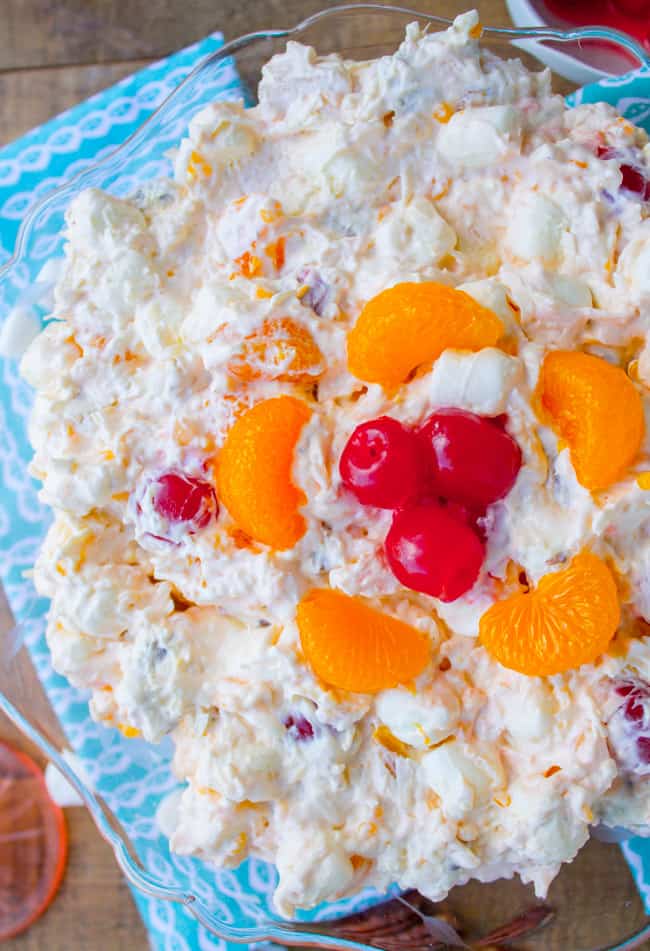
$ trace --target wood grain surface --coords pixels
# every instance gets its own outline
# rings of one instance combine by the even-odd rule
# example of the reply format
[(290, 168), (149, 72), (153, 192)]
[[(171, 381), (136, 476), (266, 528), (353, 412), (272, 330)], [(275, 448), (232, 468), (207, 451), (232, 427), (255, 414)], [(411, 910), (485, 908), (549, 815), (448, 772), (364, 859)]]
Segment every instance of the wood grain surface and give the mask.
[[(198, 39), (219, 27), (230, 38), (267, 27), (289, 26), (328, 4), (324, 0), (163, 0), (0, 0), (0, 145), (148, 63)], [(48, 912), (25, 934), (4, 944), (11, 951), (145, 951), (149, 944), (128, 890), (108, 848), (97, 833), (88, 815), (81, 808), (67, 810), (71, 846), (68, 870), (62, 890)], [(625, 863), (617, 850), (592, 841), (551, 892), (551, 902), (574, 912), (576, 920), (588, 914), (593, 920), (592, 932), (580, 946), (600, 946), (639, 926), (643, 918), (641, 903)], [(450, 908), (461, 909), (468, 924), (505, 922), (511, 914), (511, 890), (497, 884), (490, 886), (472, 885), (450, 897)], [(577, 938), (570, 928), (562, 933), (546, 932), (523, 946), (548, 951), (576, 951)], [(451, 17), (466, 6), (457, 0), (411, 0), (411, 5), (425, 12)], [(483, 0), (478, 4), (484, 24), (510, 25), (503, 0)], [(0, 721), (0, 735), (27, 748), (8, 723)], [(11, 623), (5, 604), (0, 600), (0, 632)], [(27, 662), (23, 659), (24, 677), (35, 678)]]

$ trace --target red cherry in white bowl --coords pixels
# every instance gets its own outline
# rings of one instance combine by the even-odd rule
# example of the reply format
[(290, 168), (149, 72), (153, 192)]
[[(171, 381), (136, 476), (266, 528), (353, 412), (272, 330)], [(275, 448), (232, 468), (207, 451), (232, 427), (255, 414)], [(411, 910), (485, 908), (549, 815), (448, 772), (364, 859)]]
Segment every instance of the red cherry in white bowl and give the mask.
[(193, 534), (206, 527), (210, 520), (218, 515), (218, 504), (213, 486), (208, 482), (178, 471), (170, 471), (160, 475), (148, 485), (147, 491), (154, 511), (173, 525), (183, 527), (187, 534)]
[(293, 740), (299, 742), (303, 742), (313, 740), (315, 736), (314, 724), (299, 712), (294, 712), (288, 714), (283, 720), (283, 724), (289, 737)]
[(396, 513), (385, 541), (385, 554), (392, 572), (399, 582), (406, 587), (446, 602), (454, 601), (472, 588), (478, 577), (485, 555), (483, 542), (467, 521), (435, 503), (425, 503), (408, 507)]
[(440, 498), (436, 499), (434, 498), (427, 501), (436, 502), (442, 506), (448, 514), (465, 523), (473, 530), (484, 543), (487, 541), (487, 534), (488, 518), (484, 510), (472, 509), (462, 503), (447, 500)]
[(641, 679), (630, 677), (613, 680), (612, 684), (614, 692), (619, 701), (619, 705), (609, 719), (607, 726), (609, 743), (613, 755), (622, 771), (631, 777), (643, 777), (650, 776), (650, 685)]
[[(641, 168), (629, 162), (622, 162), (619, 166), (621, 174), (621, 181), (620, 190), (636, 196), (643, 201), (650, 201), (650, 181)], [(622, 156), (618, 150), (609, 146), (598, 145), (596, 154), (598, 158), (605, 160), (619, 160)]]
[(476, 510), (483, 511), (491, 504), (506, 496), (513, 487), (522, 463), (521, 450), (516, 442), (499, 423), (467, 411), (455, 408), (446, 408), (433, 413), (421, 428), (418, 435), (423, 445), (436, 494), (450, 501), (457, 502)]
[(363, 504), (388, 509), (395, 509), (418, 497), (426, 488), (426, 457), (415, 432), (391, 417), (383, 416), (376, 419), (365, 422), (356, 427), (349, 439), (340, 458), (339, 470), (343, 485)]

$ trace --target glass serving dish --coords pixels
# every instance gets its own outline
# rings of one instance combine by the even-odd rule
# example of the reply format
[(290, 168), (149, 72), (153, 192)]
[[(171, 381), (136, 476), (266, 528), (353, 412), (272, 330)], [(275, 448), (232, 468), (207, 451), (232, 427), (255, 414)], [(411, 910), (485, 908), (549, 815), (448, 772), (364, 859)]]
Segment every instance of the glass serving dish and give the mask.
[[(472, 883), (453, 890), (447, 902), (432, 908), (415, 895), (387, 898), (367, 893), (354, 899), (319, 908), (293, 922), (275, 916), (268, 899), (272, 887), (273, 869), (249, 859), (245, 876), (223, 876), (192, 860), (172, 860), (162, 836), (143, 847), (138, 834), (136, 798), (124, 805), (109, 784), (98, 784), (68, 751), (68, 745), (79, 747), (79, 730), (70, 739), (50, 726), (24, 677), (23, 634), (42, 623), (44, 604), (35, 599), (31, 608), (23, 596), (20, 611), (22, 628), (0, 634), (0, 708), (34, 742), (79, 792), (131, 885), (145, 896), (183, 904), (208, 931), (228, 941), (244, 943), (271, 940), (285, 946), (338, 947), (392, 951), (449, 946), (493, 947), (514, 941), (517, 948), (600, 951), (638, 947), (650, 938), (650, 923), (632, 886), (630, 873), (617, 844), (594, 838), (572, 864), (565, 867), (552, 887), (547, 906), (535, 901), (530, 890), (516, 881), (488, 884)], [(165, 151), (183, 135), (192, 116), (213, 98), (215, 87), (238, 75), (252, 104), (262, 65), (291, 39), (314, 46), (321, 53), (339, 52), (352, 59), (369, 59), (395, 50), (409, 22), (416, 20), (433, 30), (446, 28), (450, 21), (413, 10), (373, 3), (331, 7), (290, 28), (255, 33), (236, 39), (202, 61), (140, 128), (117, 149), (36, 200), (23, 219), (13, 256), (0, 270), (0, 322), (17, 306), (44, 317), (52, 281), (43, 264), (62, 255), (64, 213), (73, 195), (90, 186), (125, 196), (160, 174)], [(519, 56), (531, 67), (538, 66), (545, 48), (553, 48), (556, 56), (571, 57), (588, 43), (607, 43), (627, 66), (650, 65), (648, 54), (630, 38), (611, 29), (595, 27), (564, 32), (551, 29), (501, 29), (484, 27), (483, 45), (504, 57)], [(157, 770), (168, 770), (168, 751), (161, 753), (138, 740), (128, 754), (119, 746), (119, 756), (130, 755), (141, 771), (141, 785)], [(25, 422), (23, 397), (10, 411)], [(457, 922), (468, 944), (462, 943), (448, 923)], [(572, 91), (563, 82), (561, 92)]]

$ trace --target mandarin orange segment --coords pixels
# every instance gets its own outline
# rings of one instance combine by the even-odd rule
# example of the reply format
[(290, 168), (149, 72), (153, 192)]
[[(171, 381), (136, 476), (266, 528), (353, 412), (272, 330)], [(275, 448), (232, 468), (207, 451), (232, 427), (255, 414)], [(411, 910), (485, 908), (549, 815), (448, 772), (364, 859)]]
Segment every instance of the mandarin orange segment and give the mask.
[(478, 303), (465, 292), (434, 282), (419, 283), (401, 283), (383, 291), (366, 303), (355, 325), (348, 335), (348, 368), (354, 376), (366, 382), (378, 383), (387, 388), (393, 388), (405, 381), (418, 366), (432, 362), (447, 348), (474, 350), (496, 345), (504, 331), (504, 326), (496, 314)]
[(293, 547), (306, 531), (306, 524), (299, 510), (307, 499), (293, 481), (292, 474), (295, 447), (303, 427), (311, 415), (308, 406), (301, 400), (285, 395), (260, 402), (238, 417), (228, 432), (217, 461), (217, 485), (219, 498), (241, 530), (254, 539), (280, 551)]
[(262, 325), (244, 340), (240, 351), (229, 364), (229, 371), (241, 380), (248, 381), (260, 378), (296, 383), (314, 381), (324, 372), (324, 360), (321, 352), (309, 331), (298, 323), (288, 318), (274, 318), (265, 320)]
[(515, 594), (491, 606), (481, 618), (479, 628), (480, 641), (489, 653), (505, 667), (530, 676), (547, 676), (560, 673), (594, 661), (606, 651), (620, 621), (620, 608), (616, 584), (606, 563), (586, 549), (574, 558), (566, 569), (544, 575), (535, 590)]
[(430, 657), (430, 642), (426, 635), (409, 625), (370, 606), (364, 599), (328, 589), (312, 589), (300, 602), (297, 609), (297, 620), (303, 652), (316, 675), (328, 685), (352, 692), (373, 693), (407, 682), (418, 676), (426, 666)]
[(572, 461), (579, 483), (593, 491), (604, 489), (621, 477), (632, 462), (639, 451), (644, 432), (644, 416), (641, 396), (623, 370), (596, 356), (574, 351), (553, 351), (546, 355), (540, 373), (539, 389), (542, 407), (550, 415), (552, 428), (569, 446)]

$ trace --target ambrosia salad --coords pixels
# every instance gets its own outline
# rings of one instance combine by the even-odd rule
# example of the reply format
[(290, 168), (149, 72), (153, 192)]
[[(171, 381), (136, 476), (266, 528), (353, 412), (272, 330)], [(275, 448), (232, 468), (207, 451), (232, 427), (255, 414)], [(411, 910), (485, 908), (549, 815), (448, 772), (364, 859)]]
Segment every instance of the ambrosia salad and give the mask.
[(67, 251), (55, 294), (53, 318), (23, 356), (22, 373), (37, 391), (30, 432), (35, 451), (32, 470), (55, 517), (34, 571), (38, 590), (53, 599), (47, 634), (56, 669), (92, 692), (92, 715), (130, 735), (174, 738), (176, 772), (186, 785), (173, 820), (172, 848), (232, 866), (251, 853), (275, 862), (280, 876), (275, 902), (282, 913), (392, 881), (440, 900), (454, 884), (518, 874), (541, 894), (598, 823), (646, 831), (650, 822), (650, 453), (645, 417), (650, 405), (650, 152), (646, 135), (603, 104), (568, 109), (548, 77), (481, 50), (478, 16), (470, 11), (440, 34), (410, 26), (396, 54), (361, 64), (292, 43), (264, 69), (256, 108), (218, 101), (196, 116), (174, 156), (174, 177), (124, 201), (92, 189), (79, 195), (67, 212)]

